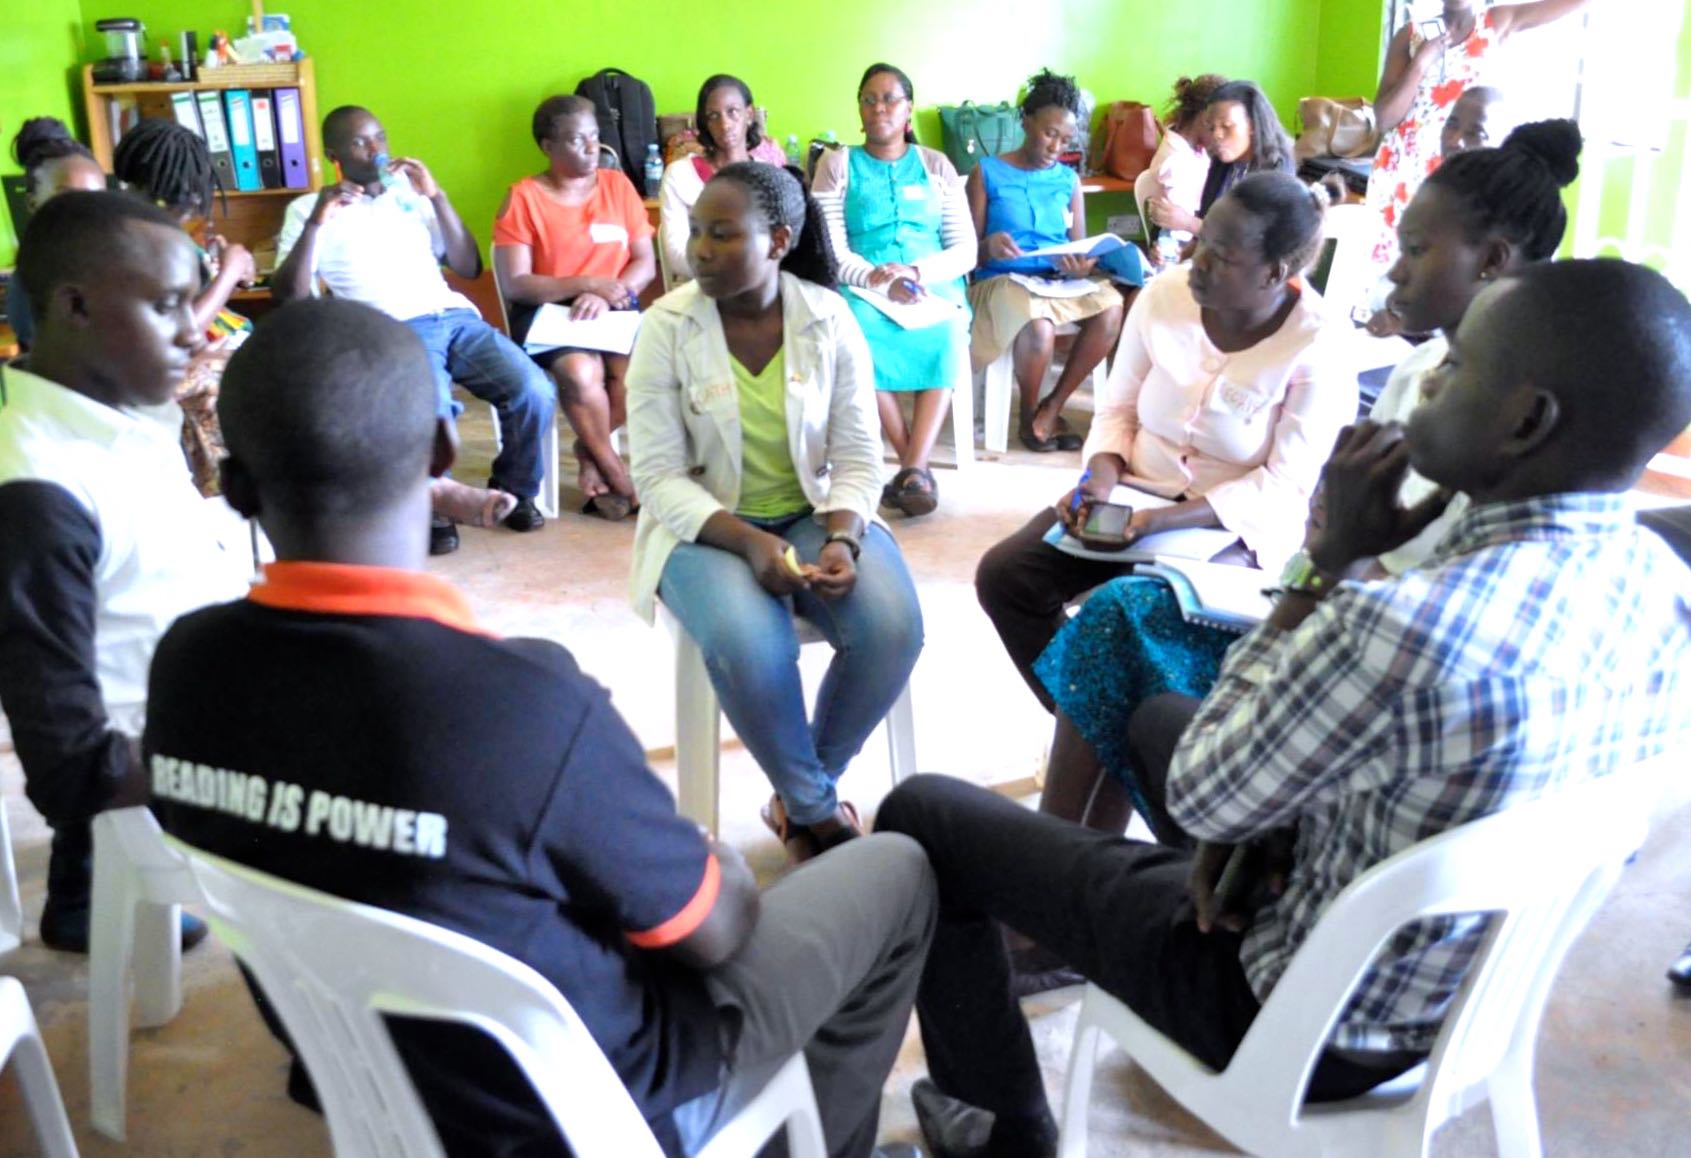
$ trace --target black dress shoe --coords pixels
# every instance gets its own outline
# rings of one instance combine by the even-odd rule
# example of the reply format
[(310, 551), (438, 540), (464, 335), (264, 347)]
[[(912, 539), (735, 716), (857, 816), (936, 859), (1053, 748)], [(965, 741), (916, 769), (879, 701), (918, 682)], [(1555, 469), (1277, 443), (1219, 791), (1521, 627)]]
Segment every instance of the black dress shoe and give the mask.
[(1691, 991), (1691, 944), (1688, 944), (1685, 950), (1670, 966), (1667, 972), (1667, 977), (1676, 986), (1683, 990)]
[(1056, 1124), (1047, 1111), (1037, 1120), (1030, 1119), (1018, 1127), (1013, 1123), (998, 1124), (992, 1112), (945, 1095), (930, 1078), (922, 1078), (912, 1086), (912, 1100), (919, 1126), (934, 1158), (1056, 1158), (1058, 1136)]
[[(42, 942), (50, 948), (71, 953), (85, 954), (89, 953), (91, 908), (86, 905), (56, 905), (50, 897), (41, 915), (39, 931)], [(185, 911), (180, 913), (180, 945), (183, 951), (191, 949), (205, 939), (209, 931), (205, 922)]]
[(441, 556), (453, 553), (460, 548), (459, 534), (455, 523), (450, 519), (443, 516), (431, 516), (429, 552), (430, 556)]
[(503, 521), (503, 525), (512, 530), (521, 533), (533, 532), (544, 526), (545, 520), (532, 498), (519, 498), (517, 505)]
[(1085, 984), (1086, 978), (1060, 957), (1042, 946), (1035, 945), (1028, 948), (1012, 951), (1010, 955), (1011, 965), (1011, 993), (1019, 999), (1067, 987)]

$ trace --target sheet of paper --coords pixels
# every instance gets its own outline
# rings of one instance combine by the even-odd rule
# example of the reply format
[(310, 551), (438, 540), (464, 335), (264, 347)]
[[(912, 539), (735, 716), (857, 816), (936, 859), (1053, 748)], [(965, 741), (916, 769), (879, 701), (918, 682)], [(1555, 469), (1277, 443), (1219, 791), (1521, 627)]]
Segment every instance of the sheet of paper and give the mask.
[(1068, 255), (1084, 257), (1096, 257), (1123, 247), (1127, 244), (1123, 239), (1113, 233), (1104, 233), (1099, 235), (1023, 252), (1024, 257), (1056, 257)]
[(925, 293), (911, 304), (898, 302), (876, 288), (847, 287), (852, 293), (875, 308), (904, 329), (920, 329), (957, 320), (962, 314), (962, 306), (958, 303), (931, 293)]
[(571, 319), (567, 305), (545, 304), (537, 310), (523, 346), (530, 353), (538, 353), (561, 347), (589, 349), (625, 355), (631, 352), (642, 316), (634, 310), (608, 311), (592, 319)]
[(1051, 298), (1064, 298), (1085, 296), (1097, 289), (1099, 284), (1085, 278), (1056, 280), (1035, 277), (1019, 273), (1011, 273), (1006, 275), (1036, 296)]
[(1260, 569), (1197, 561), (1165, 555), (1157, 557), (1156, 564), (1175, 571), (1187, 578), (1203, 609), (1228, 613), (1241, 619), (1260, 621), (1266, 618), (1272, 609), (1272, 600), (1262, 594), (1263, 590), (1275, 586), (1275, 578)]

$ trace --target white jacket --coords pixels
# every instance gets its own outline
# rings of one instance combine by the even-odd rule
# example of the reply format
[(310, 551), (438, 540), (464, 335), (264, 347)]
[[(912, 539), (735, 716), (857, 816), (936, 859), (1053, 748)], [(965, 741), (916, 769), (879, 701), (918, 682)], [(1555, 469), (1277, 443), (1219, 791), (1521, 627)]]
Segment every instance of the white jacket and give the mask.
[[(694, 542), (706, 521), (719, 510), (733, 511), (739, 504), (742, 469), (742, 439), (737, 391), (717, 306), (691, 281), (658, 299), (642, 322), (626, 376), (631, 473), (640, 501), (630, 592), (636, 612), (651, 622), (661, 573), (677, 542)], [(789, 449), (800, 484), (818, 519), (832, 511), (849, 510), (867, 522), (875, 516), (882, 483), (882, 449), (871, 359), (861, 331), (843, 297), (785, 272), (780, 275)]]

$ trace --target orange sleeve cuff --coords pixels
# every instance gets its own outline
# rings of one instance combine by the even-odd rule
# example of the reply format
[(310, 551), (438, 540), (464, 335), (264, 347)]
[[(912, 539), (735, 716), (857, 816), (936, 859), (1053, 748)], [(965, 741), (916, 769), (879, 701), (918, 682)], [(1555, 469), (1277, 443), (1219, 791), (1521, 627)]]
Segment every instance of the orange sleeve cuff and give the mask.
[(669, 919), (651, 929), (627, 934), (628, 940), (637, 947), (645, 949), (659, 949), (673, 945), (685, 939), (700, 927), (716, 904), (721, 889), (721, 870), (715, 854), (708, 855), (702, 880), (695, 894), (682, 909)]

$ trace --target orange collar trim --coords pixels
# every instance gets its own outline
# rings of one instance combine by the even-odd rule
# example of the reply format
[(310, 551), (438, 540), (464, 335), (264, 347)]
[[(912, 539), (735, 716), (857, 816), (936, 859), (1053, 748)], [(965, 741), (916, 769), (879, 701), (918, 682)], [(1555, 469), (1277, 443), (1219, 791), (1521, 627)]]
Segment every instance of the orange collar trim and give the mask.
[(253, 586), (248, 596), (251, 602), (277, 609), (339, 615), (384, 616), (428, 619), (465, 633), (492, 635), (478, 625), (465, 597), (447, 582), (425, 573), (396, 568), (311, 562), (274, 562), (263, 567), (264, 581)]

